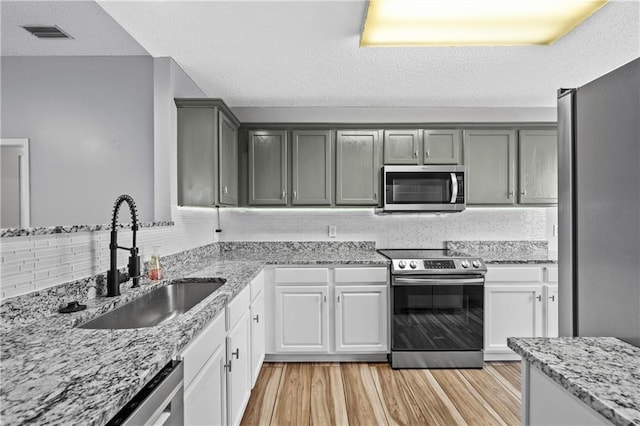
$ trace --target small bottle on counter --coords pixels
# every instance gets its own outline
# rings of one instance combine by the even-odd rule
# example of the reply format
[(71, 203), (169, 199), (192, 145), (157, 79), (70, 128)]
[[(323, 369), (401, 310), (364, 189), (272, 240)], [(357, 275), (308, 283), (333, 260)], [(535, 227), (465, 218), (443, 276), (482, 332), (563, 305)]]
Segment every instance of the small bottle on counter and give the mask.
[(149, 264), (148, 276), (152, 281), (156, 281), (162, 279), (162, 267), (160, 262), (160, 258), (158, 252), (159, 247), (155, 245)]

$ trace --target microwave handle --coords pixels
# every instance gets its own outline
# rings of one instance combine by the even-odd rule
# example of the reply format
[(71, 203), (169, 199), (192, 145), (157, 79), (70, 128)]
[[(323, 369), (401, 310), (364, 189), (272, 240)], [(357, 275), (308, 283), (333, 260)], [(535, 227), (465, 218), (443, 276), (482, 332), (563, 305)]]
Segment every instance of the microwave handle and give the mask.
[(452, 190), (452, 194), (450, 204), (455, 204), (458, 194), (458, 182), (457, 177), (455, 173), (450, 173), (451, 179)]

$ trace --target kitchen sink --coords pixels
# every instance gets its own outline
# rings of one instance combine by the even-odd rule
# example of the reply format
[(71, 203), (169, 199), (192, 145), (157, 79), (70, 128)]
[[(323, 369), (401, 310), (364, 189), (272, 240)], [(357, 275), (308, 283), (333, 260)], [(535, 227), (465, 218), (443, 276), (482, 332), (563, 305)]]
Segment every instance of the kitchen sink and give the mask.
[(227, 280), (220, 278), (215, 278), (206, 282), (188, 281), (178, 281), (156, 289), (136, 299), (102, 315), (78, 327), (80, 328), (91, 329), (126, 329), (152, 327), (170, 320), (186, 312), (222, 286)]

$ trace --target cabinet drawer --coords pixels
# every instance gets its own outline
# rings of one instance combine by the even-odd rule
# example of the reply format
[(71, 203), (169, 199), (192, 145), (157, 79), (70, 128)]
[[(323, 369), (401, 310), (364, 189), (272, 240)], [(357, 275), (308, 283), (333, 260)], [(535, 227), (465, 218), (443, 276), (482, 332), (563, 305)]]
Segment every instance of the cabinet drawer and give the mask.
[(251, 290), (251, 300), (254, 300), (259, 293), (263, 290), (264, 286), (264, 272), (260, 272), (251, 282), (250, 286)]
[(329, 280), (329, 272), (328, 268), (276, 268), (275, 273), (275, 280), (277, 284), (298, 283), (327, 283)]
[(551, 283), (557, 283), (558, 281), (558, 268), (556, 267), (545, 267), (546, 277), (546, 282)]
[(225, 340), (225, 316), (224, 312), (219, 315), (196, 336), (182, 352), (181, 355), (184, 361), (184, 388), (186, 389), (203, 367), (207, 361), (220, 345), (224, 344)]
[(538, 282), (542, 281), (541, 268), (537, 266), (531, 267), (493, 267), (489, 266), (485, 278), (486, 282)]
[(231, 329), (235, 324), (249, 309), (251, 293), (250, 286), (247, 286), (229, 302), (227, 306), (227, 330)]
[(388, 275), (387, 268), (377, 267), (379, 268), (335, 268), (335, 283), (353, 283), (362, 282), (371, 283), (375, 282), (386, 283)]

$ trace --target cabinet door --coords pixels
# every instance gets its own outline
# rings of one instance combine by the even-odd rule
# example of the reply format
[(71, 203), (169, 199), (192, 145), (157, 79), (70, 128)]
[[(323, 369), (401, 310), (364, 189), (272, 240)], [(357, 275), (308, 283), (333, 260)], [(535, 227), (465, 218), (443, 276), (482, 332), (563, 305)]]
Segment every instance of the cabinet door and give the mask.
[(226, 387), (225, 364), (226, 357), (225, 350), (225, 345), (220, 345), (220, 347), (209, 359), (198, 375), (185, 391), (184, 396), (184, 421), (186, 425), (222, 425), (226, 424), (225, 413), (226, 415)]
[(557, 191), (558, 187), (557, 138), (557, 130), (524, 130), (519, 132), (519, 203), (524, 204), (539, 204), (558, 203)]
[(381, 157), (380, 136), (380, 131), (337, 131), (337, 146), (336, 161), (337, 165), (336, 176), (336, 205), (378, 205), (379, 201)]
[(178, 138), (177, 151), (178, 193), (178, 204), (182, 206), (211, 206), (216, 204), (217, 172), (217, 117), (216, 108), (177, 108), (177, 115)]
[(223, 112), (219, 111), (219, 118), (218, 122), (219, 128), (219, 182), (219, 200), (220, 204), (231, 205), (237, 205), (238, 200), (238, 129), (234, 122), (229, 119)]
[(509, 130), (464, 130), (464, 155), (466, 171), (467, 204), (480, 204), (511, 205), (515, 203), (514, 191), (515, 167), (515, 143), (514, 132)]
[(331, 205), (332, 145), (332, 132), (328, 130), (292, 131), (292, 205)]
[(229, 424), (236, 425), (240, 423), (245, 408), (250, 396), (251, 390), (251, 360), (249, 311), (248, 309), (242, 317), (228, 334), (227, 341), (227, 360), (230, 367), (227, 371), (227, 381), (228, 385), (227, 392), (227, 398), (228, 416)]
[(485, 289), (485, 353), (498, 352), (512, 352), (507, 345), (507, 337), (537, 337), (542, 336), (543, 316), (543, 297), (541, 285), (492, 285), (486, 284)]
[(420, 141), (419, 140), (420, 135), (418, 130), (384, 130), (384, 164), (419, 164), (420, 161), (419, 152)]
[(432, 130), (424, 130), (423, 139), (423, 164), (462, 164), (461, 158), (461, 143), (460, 130), (454, 129), (436, 129)]
[(358, 286), (335, 286), (335, 338), (336, 352), (387, 352), (388, 346), (388, 326), (387, 322), (388, 300), (387, 286), (375, 286), (362, 285)]
[(546, 310), (545, 314), (546, 324), (544, 337), (558, 337), (558, 287), (554, 285), (551, 286), (545, 285), (545, 306)]
[(265, 334), (264, 291), (261, 291), (252, 302), (250, 307), (251, 317), (251, 380), (252, 388), (255, 384), (263, 363), (265, 355)]
[(286, 131), (250, 131), (249, 136), (249, 205), (287, 205), (287, 148)]
[(275, 286), (275, 333), (276, 339), (275, 348), (277, 352), (312, 352), (323, 353), (328, 351), (328, 340), (327, 336), (328, 326), (328, 311), (327, 306), (328, 286)]

